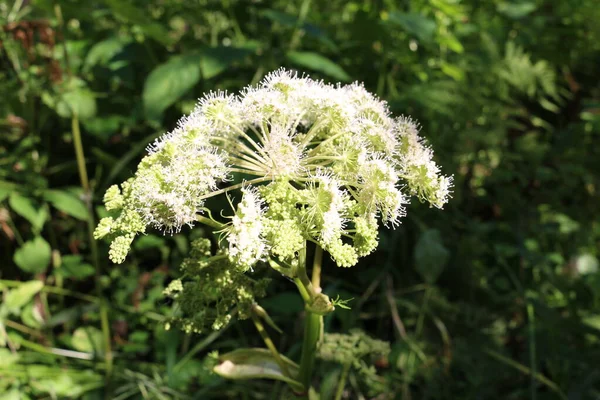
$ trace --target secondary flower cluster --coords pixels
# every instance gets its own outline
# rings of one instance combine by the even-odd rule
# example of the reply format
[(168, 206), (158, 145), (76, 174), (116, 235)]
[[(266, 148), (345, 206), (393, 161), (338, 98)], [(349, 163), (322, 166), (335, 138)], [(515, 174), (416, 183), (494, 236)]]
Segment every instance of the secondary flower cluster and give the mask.
[[(182, 118), (175, 130), (165, 135), (149, 147), (149, 154), (142, 160), (134, 177), (118, 187), (113, 185), (107, 192), (104, 200), (111, 217), (102, 219), (95, 233), (96, 237), (108, 237), (111, 241), (110, 257), (115, 263), (123, 261), (136, 234), (145, 232), (147, 225), (169, 232), (179, 231), (183, 225), (193, 225), (200, 217), (220, 229), (226, 242), (224, 250), (231, 262), (243, 271), (251, 269), (256, 262), (272, 257), (290, 263), (309, 240), (327, 250), (338, 266), (352, 266), (362, 257), (373, 251), (378, 243), (378, 220), (393, 227), (401, 221), (411, 194), (440, 208), (447, 202), (452, 178), (442, 175), (432, 158), (433, 152), (423, 141), (414, 122), (406, 117), (393, 118), (385, 103), (371, 94), (360, 84), (333, 86), (281, 69), (270, 74), (257, 87), (247, 87), (238, 95), (217, 92), (205, 95), (191, 114)], [(230, 199), (240, 198), (231, 221), (226, 224), (206, 218), (205, 199), (224, 194)]]

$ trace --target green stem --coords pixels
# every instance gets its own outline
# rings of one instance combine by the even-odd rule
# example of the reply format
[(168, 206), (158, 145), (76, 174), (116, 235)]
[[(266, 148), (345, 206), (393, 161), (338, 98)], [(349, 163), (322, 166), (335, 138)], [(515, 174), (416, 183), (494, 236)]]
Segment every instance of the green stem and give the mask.
[(308, 391), (310, 387), (311, 380), (317, 349), (317, 345), (320, 337), (323, 320), (321, 315), (307, 311), (306, 313), (305, 325), (301, 359), (300, 364), (299, 379), (306, 389), (305, 398), (308, 399)]
[[(95, 220), (92, 205), (92, 193), (87, 172), (86, 163), (79, 123), (77, 114), (73, 111), (72, 122), (72, 130), (74, 147), (81, 184), (84, 192), (83, 195), (88, 212), (87, 224), (88, 226), (88, 237), (90, 245), (92, 259), (95, 269), (95, 290), (98, 298), (102, 299), (101, 286), (100, 278), (101, 274), (98, 256), (97, 242), (94, 238), (93, 234), (95, 226)], [(101, 329), (103, 334), (105, 349), (106, 373), (106, 384), (109, 383), (112, 370), (112, 354), (110, 326), (108, 316), (107, 307), (102, 300), (100, 304)]]
[[(323, 325), (323, 319), (322, 315), (309, 311), (310, 303), (317, 294), (306, 272), (306, 246), (304, 250), (300, 255), (299, 265), (297, 273), (297, 278), (294, 279), (298, 286), (305, 302), (306, 309), (305, 325), (299, 374), (299, 380), (305, 386), (305, 391), (300, 398), (308, 399), (308, 395), (319, 340), (321, 336)], [(318, 254), (316, 254), (315, 264), (318, 259)]]
[(197, 215), (196, 218), (197, 221), (210, 227), (217, 229), (222, 229), (225, 225), (211, 219), (203, 216)]
[(343, 366), (343, 367), (341, 375), (338, 383), (334, 400), (341, 400), (348, 375), (351, 365), (352, 364), (348, 363)]

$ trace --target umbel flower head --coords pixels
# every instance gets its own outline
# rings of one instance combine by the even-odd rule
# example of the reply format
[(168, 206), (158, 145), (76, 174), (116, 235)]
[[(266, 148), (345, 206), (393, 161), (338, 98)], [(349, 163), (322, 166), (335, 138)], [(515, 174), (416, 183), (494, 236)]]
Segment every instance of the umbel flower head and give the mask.
[[(408, 117), (392, 117), (386, 104), (357, 83), (345, 86), (327, 84), (281, 69), (271, 73), (257, 86), (246, 88), (236, 95), (216, 91), (203, 97), (191, 114), (182, 118), (175, 129), (148, 147), (149, 154), (142, 160), (134, 177), (121, 185), (110, 187), (105, 196), (105, 205), (111, 216), (101, 220), (95, 232), (95, 238), (107, 237), (111, 241), (110, 258), (117, 263), (123, 262), (134, 237), (149, 226), (161, 229), (167, 233), (177, 232), (185, 225), (193, 226), (199, 219), (212, 222), (222, 234), (222, 253), (241, 271), (248, 271), (259, 261), (275, 258), (283, 262), (292, 262), (307, 241), (316, 243), (329, 253), (338, 266), (350, 267), (377, 247), (379, 222), (393, 227), (400, 223), (411, 194), (439, 209), (447, 202), (453, 178), (441, 175), (439, 168), (432, 159), (433, 153), (420, 136), (418, 126)], [(219, 194), (239, 201), (234, 207), (234, 214), (227, 224), (211, 220), (203, 202)]]

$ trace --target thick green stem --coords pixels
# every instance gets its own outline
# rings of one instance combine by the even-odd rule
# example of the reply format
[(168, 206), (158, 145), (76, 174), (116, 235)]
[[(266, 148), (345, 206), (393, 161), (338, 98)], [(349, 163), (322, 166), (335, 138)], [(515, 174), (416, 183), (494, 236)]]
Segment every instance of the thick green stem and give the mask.
[(321, 333), (323, 318), (321, 315), (308, 311), (306, 312), (304, 335), (301, 359), (300, 364), (300, 369), (299, 380), (306, 387), (305, 396), (307, 398), (310, 386), (313, 368), (317, 350), (317, 346)]
[[(306, 266), (306, 256), (305, 251), (300, 254), (300, 261), (295, 281), (305, 302), (305, 312), (306, 312), (303, 343), (300, 365), (299, 380), (304, 385), (305, 390), (301, 398), (308, 399), (308, 391), (309, 393), (313, 369), (316, 356), (318, 343), (321, 337), (323, 326), (323, 316), (310, 310), (313, 301), (318, 294), (307, 275)], [(320, 266), (322, 254), (318, 250), (315, 256), (315, 264)], [(313, 269), (313, 279), (315, 279), (314, 268)], [(320, 281), (320, 277), (316, 280)]]

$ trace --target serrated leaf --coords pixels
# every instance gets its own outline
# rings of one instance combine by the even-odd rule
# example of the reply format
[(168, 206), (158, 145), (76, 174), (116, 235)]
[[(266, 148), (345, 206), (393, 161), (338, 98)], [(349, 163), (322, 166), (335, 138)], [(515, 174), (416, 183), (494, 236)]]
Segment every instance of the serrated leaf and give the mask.
[(10, 313), (17, 314), (22, 307), (31, 301), (36, 294), (43, 288), (44, 284), (42, 281), (35, 280), (33, 281), (28, 281), (21, 284), (7, 293), (2, 304)]
[(45, 271), (51, 259), (51, 247), (41, 236), (37, 236), (32, 240), (25, 242), (20, 248), (15, 251), (13, 259), (19, 268), (26, 272), (33, 273), (40, 273)]
[(419, 273), (427, 283), (431, 284), (437, 281), (445, 266), (449, 257), (449, 251), (444, 247), (441, 235), (439, 231), (435, 229), (428, 229), (422, 233), (415, 247), (414, 255), (416, 268)]
[[(219, 364), (213, 368), (215, 372), (223, 377), (236, 380), (261, 378), (278, 380), (286, 382), (298, 387), (302, 387), (301, 383), (285, 375), (275, 360), (272, 354), (266, 349), (251, 348), (249, 349), (239, 349), (223, 355), (219, 357)], [(297, 376), (299, 367), (294, 362), (283, 356), (281, 356), (289, 371), (292, 376)]]
[(54, 190), (49, 190), (44, 193), (44, 197), (52, 206), (65, 213), (81, 220), (87, 220), (88, 216), (88, 211), (83, 201), (76, 196), (66, 191)]
[(317, 53), (311, 52), (290, 51), (286, 55), (289, 61), (299, 66), (321, 72), (324, 74), (341, 81), (349, 81), (351, 78), (339, 65), (325, 57)]
[(46, 209), (41, 207), (37, 209), (31, 199), (25, 197), (17, 193), (12, 193), (9, 198), (9, 205), (15, 212), (26, 219), (31, 223), (34, 230), (39, 232), (46, 221), (48, 215)]

